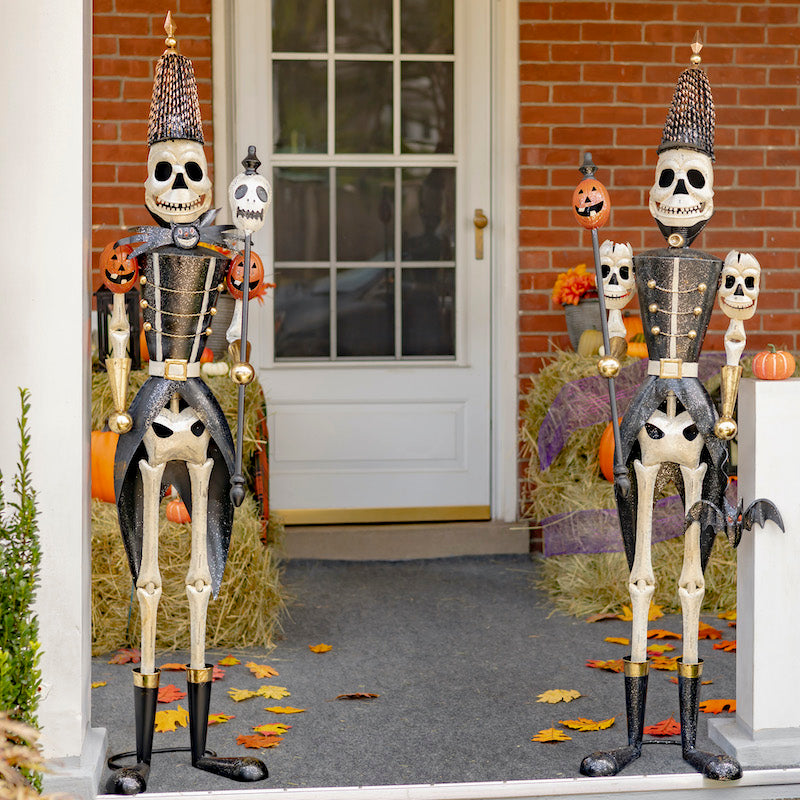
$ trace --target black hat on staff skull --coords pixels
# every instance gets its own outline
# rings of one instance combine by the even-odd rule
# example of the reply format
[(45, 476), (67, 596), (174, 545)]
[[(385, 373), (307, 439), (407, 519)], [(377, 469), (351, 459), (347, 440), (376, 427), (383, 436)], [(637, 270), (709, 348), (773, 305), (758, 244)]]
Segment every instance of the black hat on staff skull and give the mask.
[(661, 143), (657, 150), (659, 154), (665, 150), (675, 148), (690, 148), (704, 153), (714, 160), (715, 115), (714, 102), (708, 77), (700, 66), (702, 44), (698, 32), (692, 45), (692, 66), (683, 71), (679, 77), (663, 130)]
[(149, 116), (147, 145), (151, 146), (158, 142), (175, 139), (192, 140), (204, 145), (197, 84), (191, 59), (177, 52), (177, 42), (174, 37), (175, 27), (171, 17), (171, 12), (168, 12), (164, 27), (167, 34), (166, 42), (167, 48), (157, 62)]

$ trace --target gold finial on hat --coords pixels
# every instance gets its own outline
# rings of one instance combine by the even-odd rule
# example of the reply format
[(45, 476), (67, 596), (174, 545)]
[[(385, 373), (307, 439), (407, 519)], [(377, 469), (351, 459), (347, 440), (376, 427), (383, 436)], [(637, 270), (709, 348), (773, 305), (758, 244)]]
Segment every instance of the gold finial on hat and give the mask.
[(174, 35), (177, 29), (174, 23), (171, 15), (171, 11), (168, 10), (164, 24), (164, 29), (167, 35), (165, 42), (167, 49), (165, 52), (177, 52), (177, 41)]
[(701, 62), (700, 50), (704, 47), (700, 37), (700, 31), (697, 30), (693, 41), (691, 47), (693, 54), (690, 58), (690, 62), (697, 67)]

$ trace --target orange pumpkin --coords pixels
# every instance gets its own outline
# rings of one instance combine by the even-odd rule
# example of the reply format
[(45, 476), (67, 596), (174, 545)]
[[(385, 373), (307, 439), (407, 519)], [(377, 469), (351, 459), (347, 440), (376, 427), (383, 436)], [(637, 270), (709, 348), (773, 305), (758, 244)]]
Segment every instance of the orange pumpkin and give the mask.
[(100, 266), (105, 286), (114, 293), (123, 294), (130, 290), (138, 276), (138, 264), (136, 260), (129, 257), (133, 249), (130, 245), (112, 242), (105, 247), (100, 256)]
[(611, 207), (609, 195), (604, 185), (595, 178), (590, 176), (580, 181), (573, 192), (572, 201), (573, 212), (576, 219), (581, 226), (588, 229), (595, 229), (604, 225), (609, 219)]
[(146, 339), (146, 335), (143, 329), (140, 333), (140, 358), (142, 363), (149, 362), (149, 354)]
[(765, 380), (783, 380), (792, 376), (795, 368), (795, 360), (790, 352), (776, 349), (771, 343), (768, 351), (763, 351), (756, 354), (753, 359), (752, 366), (753, 373), (757, 378)]
[[(226, 278), (226, 286), (231, 296), (235, 299), (242, 299), (244, 286), (244, 255), (240, 252), (232, 259)], [(248, 298), (252, 299), (262, 293), (259, 289), (264, 279), (264, 268), (262, 260), (255, 251), (251, 250), (250, 255), (249, 278), (249, 287)]]
[(118, 438), (118, 434), (108, 431), (91, 431), (91, 496), (106, 502), (112, 503), (116, 502), (114, 487), (114, 461)]
[(166, 517), (168, 521), (178, 523), (186, 523), (191, 522), (191, 518), (185, 505), (181, 499), (177, 498), (167, 502), (166, 513)]
[[(613, 429), (613, 425), (610, 421), (601, 435), (598, 450), (598, 459), (601, 472), (603, 476), (610, 482), (614, 482), (614, 462), (615, 446)], [(622, 418), (619, 417), (620, 423)]]
[(625, 319), (627, 348), (627, 353), (630, 357), (639, 358), (644, 358), (648, 357), (647, 348), (643, 333), (643, 325), (641, 317), (630, 317)]

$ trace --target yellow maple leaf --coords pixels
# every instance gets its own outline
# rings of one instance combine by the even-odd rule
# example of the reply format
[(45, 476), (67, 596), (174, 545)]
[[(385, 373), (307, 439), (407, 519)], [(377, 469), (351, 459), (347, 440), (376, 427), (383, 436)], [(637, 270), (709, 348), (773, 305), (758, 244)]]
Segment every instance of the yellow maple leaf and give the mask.
[(232, 666), (240, 664), (240, 660), (231, 655), (228, 655), (219, 661), (218, 664), (222, 666)]
[(290, 692), (284, 687), (267, 685), (263, 685), (257, 690), (256, 694), (267, 699), (281, 699), (290, 696)]
[(562, 730), (554, 728), (540, 730), (530, 741), (543, 742), (555, 742), (571, 740), (572, 737), (567, 734)]
[(736, 609), (732, 609), (718, 614), (717, 617), (724, 620), (733, 621), (737, 619), (737, 613)]
[(607, 637), (603, 640), (610, 643), (614, 643), (624, 645), (630, 645), (630, 640), (625, 637)]
[(180, 706), (175, 709), (168, 709), (156, 712), (155, 719), (155, 731), (160, 732), (175, 731), (177, 727), (186, 727), (188, 722), (188, 712)]
[(572, 700), (582, 696), (580, 692), (576, 690), (563, 690), (553, 689), (544, 692), (537, 697), (537, 702), (550, 703), (567, 702), (571, 702)]
[(288, 714), (301, 713), (305, 712), (305, 709), (297, 708), (289, 706), (275, 706), (271, 707), (267, 707), (263, 710), (279, 714)]
[(563, 725), (568, 728), (580, 731), (595, 731), (607, 729), (613, 725), (616, 717), (613, 717), (605, 720), (597, 721), (585, 718), (581, 718), (573, 720), (559, 720), (559, 724)]
[(246, 663), (246, 667), (259, 679), (279, 676), (278, 671), (268, 665), (260, 665), (251, 661)]
[(91, 682), (91, 688), (93, 689), (102, 687), (107, 685), (107, 681), (99, 681), (95, 682)]
[(257, 696), (258, 692), (256, 691), (232, 688), (227, 691), (227, 693), (236, 703)]
[[(661, 606), (651, 603), (648, 612), (648, 621), (654, 621), (664, 616)], [(623, 612), (617, 617), (623, 621), (633, 621), (633, 616), (631, 606), (623, 605)]]
[(269, 724), (264, 724), (253, 727), (253, 730), (260, 733), (276, 735), (284, 735), (292, 726), (279, 723), (271, 723)]
[(658, 670), (677, 671), (677, 656), (673, 657), (663, 656), (657, 656), (651, 659), (651, 668)]
[(215, 714), (209, 714), (208, 719), (208, 725), (222, 724), (236, 717), (233, 715), (221, 713)]
[(623, 609), (621, 614), (617, 615), (617, 618), (623, 621), (632, 621), (633, 617), (631, 607), (623, 604)]
[(659, 655), (669, 651), (673, 651), (675, 648), (674, 646), (665, 642), (657, 643), (648, 644), (647, 650), (648, 654), (653, 653)]
[(324, 653), (332, 650), (332, 646), (324, 643), (322, 643), (315, 645), (309, 645), (309, 649), (315, 653)]

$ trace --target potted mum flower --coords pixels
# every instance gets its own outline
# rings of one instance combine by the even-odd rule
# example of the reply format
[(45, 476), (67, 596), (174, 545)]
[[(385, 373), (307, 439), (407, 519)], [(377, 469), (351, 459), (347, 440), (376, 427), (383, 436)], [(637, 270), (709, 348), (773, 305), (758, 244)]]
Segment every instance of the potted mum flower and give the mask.
[(594, 273), (587, 270), (586, 264), (580, 264), (558, 275), (552, 293), (553, 303), (561, 304), (564, 309), (569, 337), (573, 349), (577, 351), (579, 341), (582, 333), (588, 329), (601, 330), (600, 309)]

